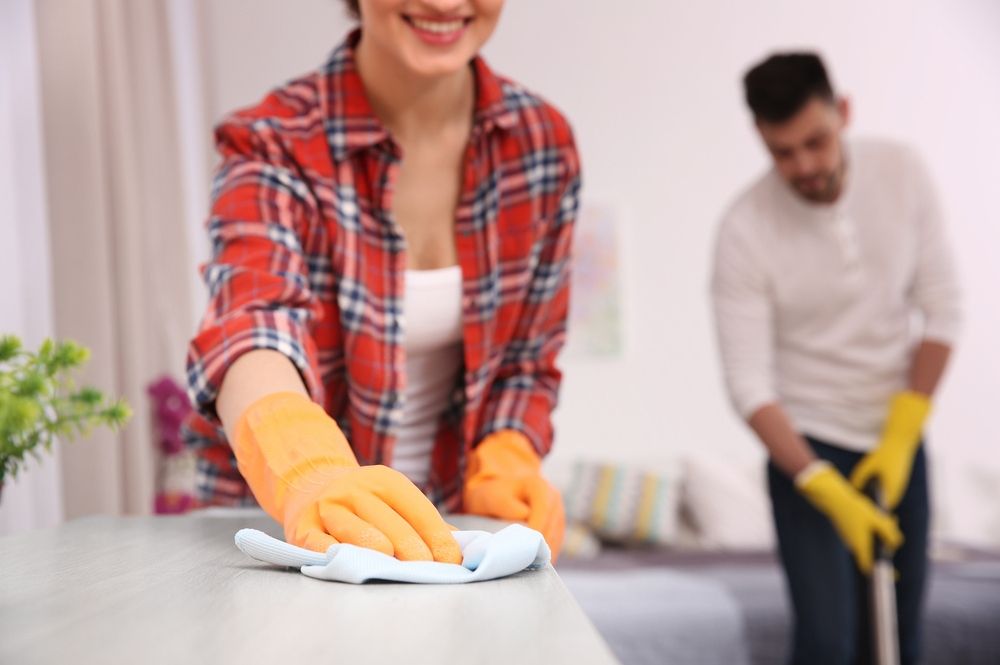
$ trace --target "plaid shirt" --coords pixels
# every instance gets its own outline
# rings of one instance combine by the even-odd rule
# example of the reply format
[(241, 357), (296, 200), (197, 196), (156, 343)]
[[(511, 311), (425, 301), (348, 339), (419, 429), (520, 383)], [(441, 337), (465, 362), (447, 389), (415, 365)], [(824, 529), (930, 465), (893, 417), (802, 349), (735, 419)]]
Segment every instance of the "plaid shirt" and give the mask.
[[(403, 291), (405, 244), (389, 208), (401, 151), (373, 113), (355, 66), (356, 31), (335, 51), (322, 69), (277, 89), (256, 106), (231, 114), (215, 130), (222, 161), (215, 179), (208, 227), (213, 258), (201, 269), (211, 295), (206, 315), (189, 349), (186, 379), (198, 413), (187, 422), (186, 439), (198, 452), (198, 494), (204, 504), (252, 504), (213, 408), (226, 369), (245, 351), (267, 348), (284, 353), (298, 368), (310, 394), (341, 426), (361, 464), (391, 464), (396, 430), (402, 416), (405, 375)], [(473, 63), (476, 82), (475, 117), (462, 172), (462, 188), (455, 219), (455, 242), (463, 279), (464, 365), (437, 430), (426, 494), (452, 511), (460, 508), (461, 487), (469, 450), (488, 434), (505, 428), (523, 432), (542, 456), (552, 447), (552, 421), (561, 375), (554, 362), (566, 335), (571, 235), (578, 206), (579, 164), (569, 124), (554, 108), (513, 82), (496, 76), (479, 57)]]

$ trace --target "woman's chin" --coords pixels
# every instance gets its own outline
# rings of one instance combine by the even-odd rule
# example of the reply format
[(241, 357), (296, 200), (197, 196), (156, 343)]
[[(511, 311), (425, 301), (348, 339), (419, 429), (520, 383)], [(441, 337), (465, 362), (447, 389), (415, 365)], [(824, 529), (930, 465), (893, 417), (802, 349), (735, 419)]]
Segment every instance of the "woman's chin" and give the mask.
[(420, 55), (411, 54), (404, 58), (404, 66), (414, 75), (421, 78), (437, 78), (452, 75), (464, 69), (473, 58), (475, 54), (453, 53), (448, 54)]

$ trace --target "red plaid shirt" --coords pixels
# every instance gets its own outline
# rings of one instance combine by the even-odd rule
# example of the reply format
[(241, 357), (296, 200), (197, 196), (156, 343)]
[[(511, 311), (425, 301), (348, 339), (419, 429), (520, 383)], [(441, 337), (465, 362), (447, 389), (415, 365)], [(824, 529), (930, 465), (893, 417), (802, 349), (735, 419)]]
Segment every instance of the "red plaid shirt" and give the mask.
[[(188, 422), (186, 440), (198, 451), (199, 498), (205, 503), (242, 504), (254, 501), (238, 470), (213, 407), (227, 368), (244, 352), (264, 348), (281, 351), (297, 366), (313, 399), (338, 421), (361, 464), (391, 463), (396, 429), (404, 408), (404, 240), (393, 221), (390, 202), (401, 151), (373, 113), (354, 63), (358, 33), (351, 34), (320, 70), (277, 89), (256, 106), (231, 114), (215, 131), (222, 162), (215, 179), (208, 227), (213, 257), (202, 269), (211, 299), (198, 334), (190, 344), (187, 368), (189, 391), (199, 413)], [(515, 83), (497, 76), (478, 57), (473, 64), (476, 80), (475, 118), (464, 163), (462, 191), (455, 218), (455, 241), (463, 278), (464, 365), (437, 432), (427, 493), (436, 502), (454, 510), (460, 508), (461, 485), (469, 449), (492, 432), (510, 428), (524, 433), (542, 456), (552, 447), (552, 421), (561, 375), (554, 362), (564, 342), (568, 302), (570, 248), (579, 191), (579, 163), (569, 124), (554, 108)]]

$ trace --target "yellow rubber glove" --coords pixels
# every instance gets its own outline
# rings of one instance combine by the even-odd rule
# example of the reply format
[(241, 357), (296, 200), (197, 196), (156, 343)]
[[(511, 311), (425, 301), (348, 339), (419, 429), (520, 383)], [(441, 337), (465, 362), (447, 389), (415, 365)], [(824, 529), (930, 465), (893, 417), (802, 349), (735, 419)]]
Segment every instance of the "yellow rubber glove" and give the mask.
[(558, 557), (565, 531), (565, 515), (561, 494), (541, 476), (541, 460), (528, 440), (522, 433), (512, 430), (503, 430), (489, 435), (472, 451), (463, 496), (465, 510), (470, 513), (512, 521), (527, 522), (528, 526), (542, 533), (552, 551), (553, 561)]
[(926, 396), (912, 391), (897, 394), (892, 400), (888, 417), (878, 446), (858, 463), (851, 474), (851, 483), (862, 492), (871, 478), (878, 478), (882, 489), (886, 506), (891, 511), (898, 506), (908, 486), (914, 455), (920, 441), (922, 428), (930, 409), (930, 401)]
[(360, 467), (337, 423), (319, 406), (300, 393), (283, 392), (269, 395), (253, 403), (241, 416), (235, 428), (232, 445), (240, 470), (263, 509), (284, 526), (286, 541), (321, 553), (334, 543), (348, 543), (377, 550), (402, 560), (420, 560), (462, 563), (461, 549), (433, 504), (412, 482), (399, 472), (383, 465)]
[(857, 490), (829, 463), (820, 461), (809, 466), (795, 478), (796, 487), (814, 506), (829, 517), (841, 538), (853, 555), (860, 570), (867, 575), (872, 570), (874, 541), (876, 534), (890, 551), (897, 549), (903, 543), (903, 536), (899, 529), (895, 518), (882, 511), (869, 499)]

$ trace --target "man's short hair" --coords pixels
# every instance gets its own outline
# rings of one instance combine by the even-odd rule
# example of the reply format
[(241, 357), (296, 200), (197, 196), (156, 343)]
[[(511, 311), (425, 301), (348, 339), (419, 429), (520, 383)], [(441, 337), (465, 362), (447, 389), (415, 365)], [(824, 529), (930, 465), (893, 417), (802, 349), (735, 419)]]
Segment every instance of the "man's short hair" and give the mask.
[(830, 102), (834, 101), (834, 93), (823, 62), (817, 54), (808, 52), (775, 53), (746, 72), (743, 79), (746, 102), (757, 120), (772, 123), (779, 123), (788, 120), (806, 105), (812, 98), (817, 97)]
[(353, 18), (358, 19), (360, 18), (360, 13), (359, 0), (344, 0), (344, 3), (350, 16)]

